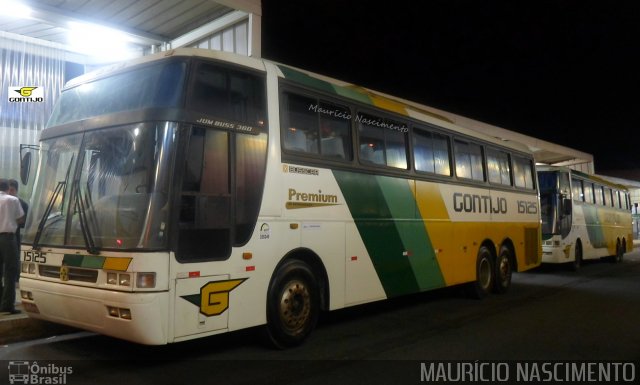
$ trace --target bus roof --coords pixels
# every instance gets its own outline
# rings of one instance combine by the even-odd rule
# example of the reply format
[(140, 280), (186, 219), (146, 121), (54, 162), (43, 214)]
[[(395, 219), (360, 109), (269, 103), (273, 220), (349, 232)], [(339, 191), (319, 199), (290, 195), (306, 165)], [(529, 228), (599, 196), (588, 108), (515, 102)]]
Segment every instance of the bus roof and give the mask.
[(409, 118), (438, 126), (501, 146), (507, 147), (528, 154), (532, 154), (531, 150), (524, 144), (513, 141), (508, 141), (485, 134), (481, 132), (454, 124), (450, 119), (434, 111), (428, 106), (411, 101), (312, 72), (266, 59), (260, 59), (232, 53), (198, 48), (177, 48), (105, 67), (80, 76), (71, 80), (65, 85), (64, 89), (72, 88), (80, 84), (117, 73), (132, 67), (170, 57), (185, 56), (209, 58), (237, 64), (261, 71), (267, 71), (267, 62), (278, 69), (278, 76), (297, 84), (359, 103), (400, 115)]
[(595, 175), (589, 174), (576, 170), (569, 168), (571, 167), (562, 166), (538, 165), (536, 167), (538, 171), (565, 171), (569, 172), (573, 175), (598, 183), (602, 184), (609, 187), (613, 187), (622, 190), (627, 191), (628, 189), (626, 186), (613, 182), (601, 177)]
[(490, 142), (526, 153), (532, 153), (528, 146), (518, 142), (505, 140), (485, 134), (481, 132), (457, 125), (447, 117), (434, 111), (428, 106), (381, 92), (373, 90), (292, 66), (274, 62), (270, 62), (276, 65), (281, 72), (280, 76), (295, 83), (327, 93), (353, 100), (357, 102), (421, 121), (429, 123)]

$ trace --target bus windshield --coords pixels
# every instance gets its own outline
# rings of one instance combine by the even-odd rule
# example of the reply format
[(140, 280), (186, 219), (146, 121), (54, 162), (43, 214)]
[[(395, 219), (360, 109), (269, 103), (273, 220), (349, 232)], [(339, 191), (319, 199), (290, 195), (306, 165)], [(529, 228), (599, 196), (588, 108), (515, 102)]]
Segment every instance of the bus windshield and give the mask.
[(40, 161), (31, 210), (34, 210), (25, 227), (24, 242), (39, 246), (57, 246), (82, 247), (94, 253), (102, 249), (155, 249), (167, 247), (167, 220), (169, 209), (169, 170), (174, 150), (176, 123), (141, 123), (103, 129), (48, 139), (42, 142)]
[(51, 127), (111, 113), (149, 108), (161, 108), (176, 107), (180, 105), (183, 99), (187, 65), (186, 61), (171, 61), (163, 63), (150, 65), (82, 84), (66, 90), (61, 95), (46, 126)]
[(568, 172), (544, 171), (538, 171), (538, 177), (540, 192), (540, 204), (542, 227), (542, 234), (545, 239), (553, 235), (560, 235), (565, 238), (571, 230), (572, 225), (571, 190)]
[(558, 214), (557, 195), (557, 173), (553, 172), (538, 172), (538, 179), (540, 190), (540, 200), (541, 210), (542, 232), (544, 234), (552, 234), (556, 232)]

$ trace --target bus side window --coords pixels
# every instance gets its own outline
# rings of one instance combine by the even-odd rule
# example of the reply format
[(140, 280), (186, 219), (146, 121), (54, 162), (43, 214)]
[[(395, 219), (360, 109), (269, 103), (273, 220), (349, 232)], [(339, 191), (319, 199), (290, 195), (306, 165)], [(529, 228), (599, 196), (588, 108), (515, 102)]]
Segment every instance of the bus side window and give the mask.
[(416, 170), (426, 172), (447, 176), (451, 175), (449, 147), (449, 139), (447, 136), (434, 132), (427, 131), (419, 128), (415, 128), (413, 134), (414, 144), (413, 144), (415, 160), (415, 165)]
[(612, 206), (611, 195), (611, 189), (608, 187), (603, 187), (604, 203), (605, 206)]
[(364, 163), (383, 165), (396, 168), (407, 169), (407, 133), (408, 129), (404, 123), (396, 122), (391, 120), (359, 113), (356, 119), (358, 121), (359, 145), (359, 154), (361, 162)]
[(535, 189), (533, 176), (534, 175), (533, 168), (533, 164), (532, 160), (524, 158), (517, 156), (513, 156), (514, 178), (515, 186), (520, 188)]
[(480, 145), (463, 141), (456, 139), (454, 142), (456, 171), (456, 175), (461, 178), (471, 179), (478, 181), (484, 181), (484, 169), (482, 157), (482, 148)]
[(588, 182), (584, 182), (583, 185), (584, 197), (584, 201), (588, 203), (595, 203), (594, 199), (593, 188), (593, 183)]
[(283, 130), (284, 146), (285, 150), (300, 152), (321, 156), (330, 160), (351, 160), (351, 114), (348, 108), (313, 98), (287, 92), (283, 94), (286, 105), (284, 121), (287, 128)]
[(599, 205), (604, 205), (604, 200), (603, 198), (604, 194), (604, 190), (603, 186), (597, 185), (594, 184), (595, 203)]
[(320, 147), (321, 153), (326, 159), (343, 160), (351, 160), (351, 138), (350, 134), (351, 130), (350, 119), (350, 111), (342, 107), (324, 102), (320, 102), (320, 111), (319, 115), (320, 127)]
[(287, 112), (288, 127), (284, 131), (284, 148), (288, 150), (314, 154), (318, 154), (318, 118), (314, 108), (317, 110), (318, 103), (315, 99), (293, 94), (285, 94), (288, 105)]
[(487, 148), (487, 165), (489, 182), (496, 184), (507, 185), (511, 185), (511, 172), (509, 158), (509, 154), (503, 151), (501, 151), (491, 148)]
[(580, 179), (572, 178), (573, 199), (579, 201), (584, 201), (584, 195), (582, 186), (582, 182)]

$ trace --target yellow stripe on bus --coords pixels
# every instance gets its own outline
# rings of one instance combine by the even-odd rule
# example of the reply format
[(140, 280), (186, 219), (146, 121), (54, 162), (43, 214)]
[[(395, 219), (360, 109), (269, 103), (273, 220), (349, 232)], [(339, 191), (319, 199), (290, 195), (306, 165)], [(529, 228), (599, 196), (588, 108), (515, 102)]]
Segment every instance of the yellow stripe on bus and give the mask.
[(107, 257), (104, 262), (103, 269), (107, 270), (126, 271), (132, 259), (133, 258), (125, 258)]

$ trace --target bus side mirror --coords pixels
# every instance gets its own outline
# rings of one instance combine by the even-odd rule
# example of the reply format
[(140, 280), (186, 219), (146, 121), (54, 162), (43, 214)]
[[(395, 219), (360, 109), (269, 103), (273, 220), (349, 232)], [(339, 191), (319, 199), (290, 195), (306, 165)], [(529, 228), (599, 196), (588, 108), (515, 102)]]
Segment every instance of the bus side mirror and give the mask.
[(21, 158), (20, 167), (20, 177), (22, 185), (27, 185), (29, 179), (32, 156), (31, 150), (38, 150), (41, 148), (36, 145), (20, 144), (20, 154)]
[(565, 198), (562, 200), (563, 204), (563, 214), (567, 216), (571, 214), (572, 212), (572, 200), (568, 198)]
[(20, 173), (21, 183), (25, 186), (28, 182), (30, 172), (31, 162), (31, 152), (27, 152), (22, 156), (21, 160), (20, 169)]

